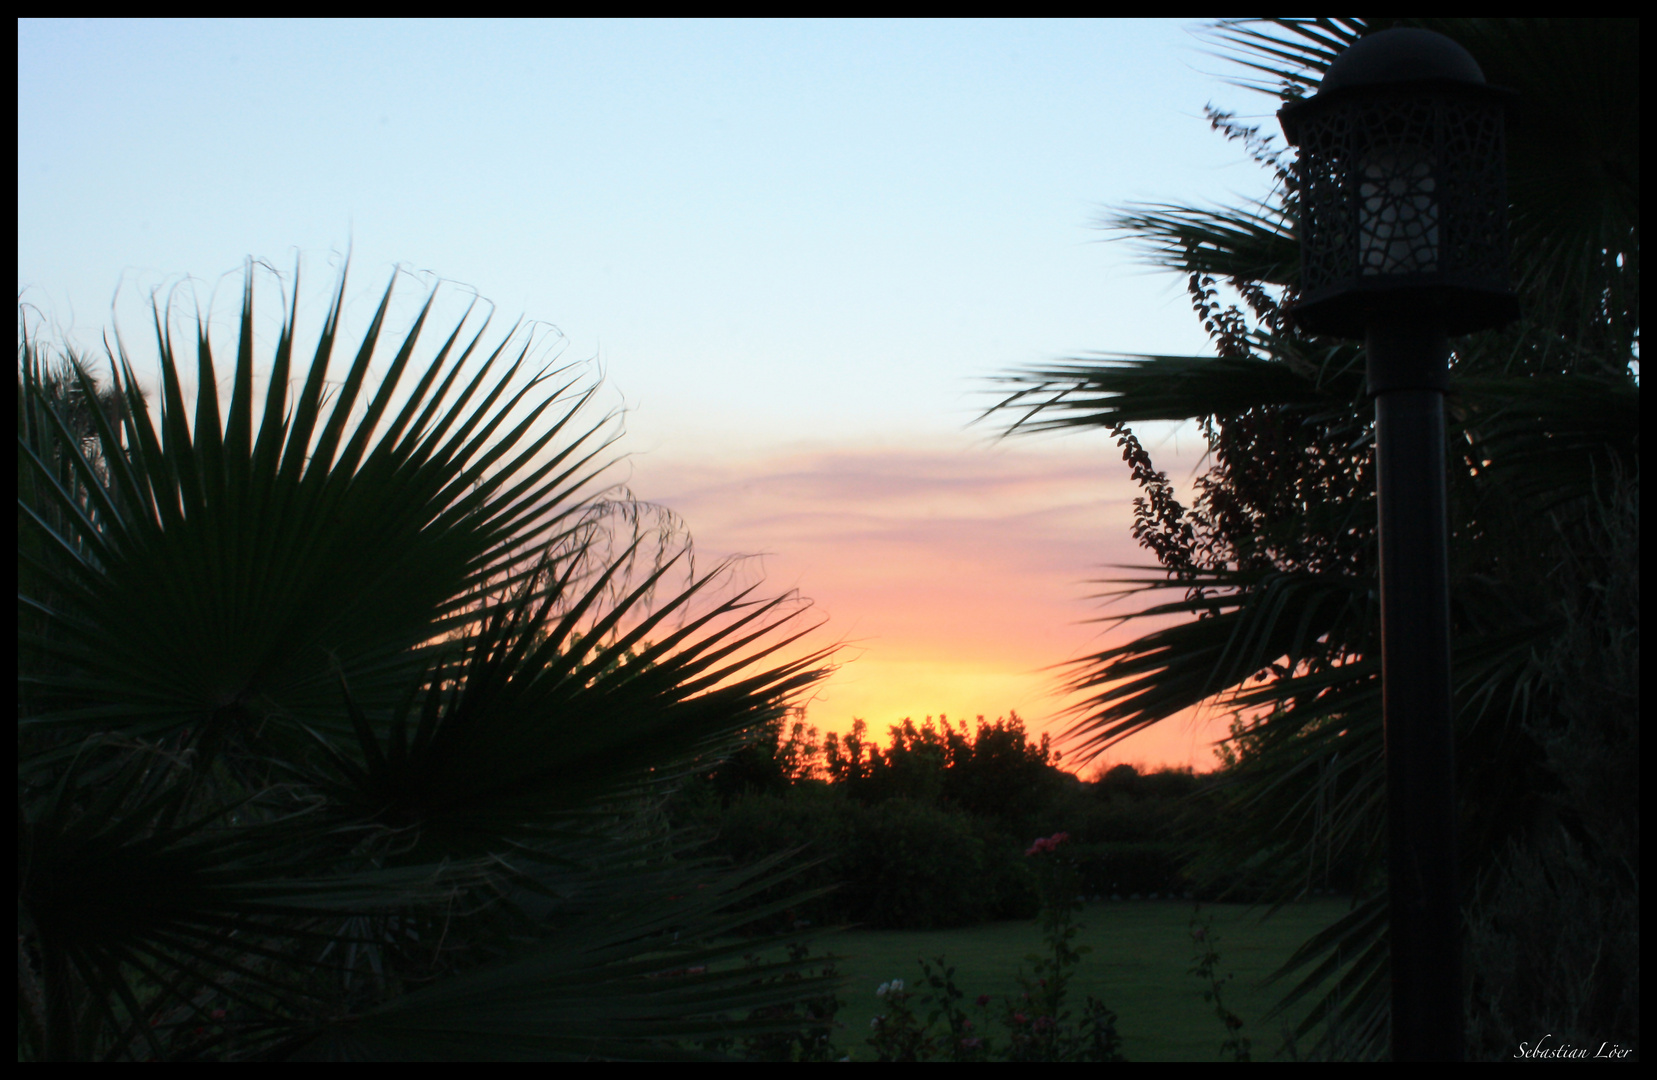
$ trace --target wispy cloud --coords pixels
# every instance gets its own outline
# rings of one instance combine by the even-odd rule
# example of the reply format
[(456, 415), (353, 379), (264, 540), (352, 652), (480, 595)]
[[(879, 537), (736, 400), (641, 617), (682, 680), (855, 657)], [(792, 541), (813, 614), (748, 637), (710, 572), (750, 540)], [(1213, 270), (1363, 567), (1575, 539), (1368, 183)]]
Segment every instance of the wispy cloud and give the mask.
[[(769, 456), (682, 458), (655, 455), (635, 461), (632, 487), (639, 496), (669, 506), (687, 519), (702, 556), (757, 555), (772, 588), (799, 588), (830, 618), (825, 631), (853, 642), (852, 659), (828, 681), (810, 710), (813, 723), (839, 731), (861, 716), (877, 731), (905, 716), (1003, 714), (1014, 708), (1035, 725), (1050, 721), (1066, 703), (1056, 692), (1061, 673), (1053, 667), (1149, 628), (1141, 625), (1112, 630), (1100, 622), (1099, 579), (1120, 574), (1110, 564), (1142, 565), (1152, 560), (1131, 538), (1132, 502), (1137, 490), (1108, 442), (1048, 448), (1002, 444), (988, 447), (963, 441), (947, 447), (816, 448)], [(1123, 745), (1112, 759), (1210, 765), (1207, 742), (1218, 734), (1174, 720)], [(1189, 473), (1193, 460), (1170, 453), (1157, 460), (1178, 482)]]

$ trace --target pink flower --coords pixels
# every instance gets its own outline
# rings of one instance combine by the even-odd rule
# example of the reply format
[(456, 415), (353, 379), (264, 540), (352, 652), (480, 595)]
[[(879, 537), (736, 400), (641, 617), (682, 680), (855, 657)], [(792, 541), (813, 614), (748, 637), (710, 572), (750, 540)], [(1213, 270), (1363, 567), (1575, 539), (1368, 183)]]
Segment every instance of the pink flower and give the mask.
[(1036, 839), (1025, 853), (1028, 856), (1051, 851), (1060, 843), (1068, 839), (1070, 835), (1066, 832), (1059, 832), (1050, 837)]

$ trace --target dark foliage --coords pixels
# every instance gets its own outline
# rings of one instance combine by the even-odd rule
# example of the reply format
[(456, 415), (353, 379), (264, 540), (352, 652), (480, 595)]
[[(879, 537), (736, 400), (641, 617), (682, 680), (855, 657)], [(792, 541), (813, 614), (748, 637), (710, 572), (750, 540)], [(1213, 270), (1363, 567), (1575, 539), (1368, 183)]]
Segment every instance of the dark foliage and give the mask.
[[(1040, 922), (1046, 949), (1027, 958), (1032, 970), (1019, 969), (1020, 993), (1002, 999), (993, 1010), (990, 995), (979, 995), (970, 1008), (966, 993), (955, 983), (955, 970), (942, 955), (920, 963), (925, 991), (907, 989), (903, 980), (895, 980), (877, 989), (886, 1010), (874, 1019), (874, 1034), (867, 1040), (881, 1061), (924, 1061), (1111, 1062), (1124, 1060), (1115, 1012), (1089, 994), (1078, 1015), (1070, 1008), (1069, 989), (1077, 966), (1091, 949), (1075, 940), (1083, 928), (1076, 917), (1084, 904), (1075, 865), (1068, 855), (1067, 832), (1036, 839), (1024, 853), (1041, 892)], [(923, 1018), (912, 1003), (916, 998), (928, 1011)], [(997, 1023), (1004, 1035), (992, 1033)]]
[(1262, 894), (1257, 875), (1233, 871), (1200, 879), (1186, 873), (1194, 858), (1208, 851), (1215, 781), (1183, 769), (1141, 773), (1131, 765), (1118, 765), (1090, 784), (1056, 768), (1049, 747), (1031, 743), (1016, 715), (969, 733), (945, 723), (894, 724), (887, 748), (871, 745), (865, 724), (823, 746), (801, 720), (775, 722), (755, 732), (746, 748), (684, 786), (668, 808), (679, 826), (716, 835), (710, 849), (740, 862), (798, 849), (814, 862), (800, 883), (832, 891), (767, 923), (779, 927), (787, 919), (912, 928), (957, 926), (1035, 914), (1038, 896), (1023, 853), (1032, 835), (1064, 831), (1080, 895), (1092, 898), (1196, 895), (1251, 899)]
[[(1507, 139), (1513, 262), (1525, 318), (1509, 328), (1455, 340), (1448, 407), (1454, 657), (1460, 835), (1468, 926), (1472, 1053), (1503, 1057), (1528, 1024), (1629, 1040), (1638, 1029), (1637, 924), (1637, 604), (1608, 604), (1605, 597), (1638, 597), (1637, 562), (1622, 539), (1638, 535), (1638, 25), (1632, 20), (1438, 19), (1271, 19), (1218, 23), (1214, 34), (1265, 94), (1284, 100), (1309, 93), (1335, 55), (1361, 35), (1405, 22), (1447, 33), (1471, 51), (1491, 83), (1520, 93)], [(1368, 891), (1347, 920), (1302, 948), (1285, 970), (1302, 972), (1285, 1004), (1317, 989), (1324, 995), (1297, 1037), (1328, 1021), (1315, 1052), (1377, 1057), (1385, 1048), (1384, 784), (1379, 702), (1371, 416), (1358, 345), (1305, 338), (1282, 318), (1297, 279), (1293, 176), (1271, 131), (1211, 111), (1213, 126), (1271, 173), (1278, 187), (1266, 202), (1244, 208), (1132, 207), (1109, 223), (1184, 280), (1215, 356), (1090, 359), (1013, 375), (1003, 407), (1023, 430), (1098, 427), (1115, 434), (1142, 489), (1133, 532), (1159, 564), (1120, 591), (1179, 590), (1183, 599), (1145, 604), (1140, 615), (1188, 619), (1080, 662), (1071, 687), (1084, 694), (1075, 731), (1093, 751), (1202, 702), (1218, 701), (1240, 717), (1203, 879), (1268, 875), (1277, 901), (1332, 881)], [(1181, 506), (1130, 433), (1136, 421), (1196, 419), (1208, 436), (1210, 461), (1192, 506)], [(1582, 936), (1568, 948), (1530, 948), (1552, 926), (1569, 925)]]
[[(19, 320), (18, 1024), (20, 1060), (563, 1059), (674, 1057), (698, 1037), (774, 1032), (791, 1021), (743, 1014), (810, 1002), (829, 987), (802, 955), (741, 972), (725, 937), (754, 916), (753, 893), (777, 893), (777, 863), (718, 873), (670, 841), (655, 811), (666, 785), (697, 760), (777, 715), (824, 672), (825, 653), (782, 661), (797, 604), (737, 592), (703, 602), (721, 575), (692, 572), (683, 528), (600, 482), (612, 436), (606, 417), (584, 418), (596, 388), (572, 368), (529, 371), (535, 339), (513, 331), (491, 349), (468, 311), (429, 355), (421, 344), (431, 298), (401, 341), (383, 349), (389, 287), (349, 366), (330, 370), (346, 283), (342, 276), (310, 363), (294, 360), (297, 294), (281, 325), (256, 419), (254, 279), (250, 268), (223, 412), (211, 336), (200, 317), (185, 330), (201, 395), (186, 406), (172, 310), (155, 309), (162, 408), (149, 409), (120, 339), (112, 341), (113, 391)], [(667, 978), (675, 962), (699, 974)]]

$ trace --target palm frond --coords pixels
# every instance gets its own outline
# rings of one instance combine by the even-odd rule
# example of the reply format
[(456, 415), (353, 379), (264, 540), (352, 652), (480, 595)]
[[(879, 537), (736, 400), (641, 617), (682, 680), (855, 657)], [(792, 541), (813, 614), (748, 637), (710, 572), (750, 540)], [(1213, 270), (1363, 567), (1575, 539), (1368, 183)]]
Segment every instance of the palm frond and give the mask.
[[(307, 445), (318, 411), (341, 296), (338, 294), (296, 409), (281, 409), (286, 382), (273, 380), (256, 452), (240, 431), (249, 422), (251, 368), (238, 360), (230, 425), (242, 457), (228, 466), (216, 406), (199, 401), (194, 433), (185, 424), (177, 360), (160, 310), (155, 314), (164, 392), (159, 432), (138, 408), (138, 384), (123, 350), (118, 371), (126, 445), (135, 448), (127, 471), (121, 437), (99, 416), (97, 439), (114, 467), (107, 482), (79, 447), (68, 447), (80, 490), (91, 503), (86, 513), (61, 484), (48, 483), (47, 464), (28, 447), (19, 447), (51, 509), (78, 526), (52, 528), (38, 509), (20, 506), (60, 550), (90, 550), (93, 571), (37, 568), (56, 598), (51, 615), (77, 627), (73, 641), (27, 642), (77, 672), (54, 684), (48, 677), (37, 688), (78, 697), (73, 711), (53, 710), (25, 719), (26, 727), (72, 723), (81, 714), (101, 727), (155, 735), (193, 724), (243, 729), (331, 705), (330, 655), (356, 676), (357, 690), (385, 693), (422, 667), (416, 646), (441, 634), (485, 582), (499, 578), (582, 510), (583, 490), (604, 465), (603, 421), (571, 429), (591, 394), (565, 381), (531, 399), (546, 371), (505, 397), (529, 350), (509, 337), (481, 365), (483, 369), (445, 414), (420, 396), (449, 363), (456, 372), (475, 354), (477, 337), (455, 356), (451, 334), (397, 420), (375, 443), (369, 435), (413, 354), (425, 313), (401, 344), (376, 398), (333, 461), (381, 333), (388, 289), (314, 446)], [(462, 410), (491, 367), (512, 349), (512, 364), (470, 414)], [(204, 337), (197, 344), (203, 387), (213, 387), (211, 351)], [(508, 432), (498, 431), (508, 413), (526, 401), (531, 415)], [(421, 404), (429, 404), (423, 427), (397, 435)], [(292, 312), (280, 332), (279, 357), (292, 351)], [(245, 312), (238, 355), (246, 356), (251, 312)], [(560, 435), (566, 440), (547, 460), (530, 462)], [(446, 447), (438, 444), (450, 426), (459, 428)], [(486, 476), (512, 448), (519, 454)]]
[(1253, 408), (1272, 406), (1328, 406), (1336, 401), (1350, 401), (1359, 376), (1348, 374), (1322, 386), (1301, 367), (1269, 359), (1125, 355), (1092, 362), (1077, 360), (998, 377), (997, 381), (1014, 389), (984, 413), (1010, 413), (1016, 416), (1005, 430), (1031, 433), (1079, 427), (1109, 427), (1116, 424), (1235, 415)]
[(1455, 386), (1464, 414), (1461, 424), (1479, 468), (1538, 511), (1547, 511), (1571, 500), (1589, 497), (1595, 485), (1619, 469), (1626, 470), (1639, 460), (1639, 386), (1590, 376), (1561, 374), (1549, 376), (1478, 377), (1458, 380)]
[(371, 392), (393, 296), (388, 286), (340, 382), (330, 381), (344, 292), (343, 275), (296, 394), (289, 392), (298, 293), (284, 315), (263, 408), (256, 407), (251, 271), (225, 411), (219, 409), (214, 345), (198, 316), (194, 334), (197, 399), (189, 410), (169, 312), (154, 311), (161, 380), (159, 416), (152, 416), (123, 343), (115, 341), (113, 395), (77, 359), (54, 377), (25, 325), (20, 343), (20, 1052), (43, 1059), (389, 1053), (398, 1056), (666, 1056), (687, 1044), (786, 1021), (732, 1021), (726, 1011), (810, 998), (819, 984), (796, 978), (803, 961), (686, 980), (653, 979), (680, 933), (711, 963), (738, 946), (713, 942), (754, 920), (751, 898), (793, 872), (773, 865), (711, 877), (646, 822), (664, 784), (781, 712), (824, 673), (832, 648), (803, 649), (802, 602), (729, 587), (729, 566), (697, 574), (681, 522), (598, 486), (614, 439), (610, 416), (589, 417), (596, 389), (574, 367), (533, 366), (534, 339), (514, 329), (490, 347), (470, 308), (427, 360), (416, 359), (434, 304), (428, 296)]
[(1556, 19), (1552, 20), (1436, 19), (1418, 21), (1459, 41), (1475, 56), (1490, 83), (1518, 91), (1520, 101), (1507, 127), (1510, 222), (1517, 284), (1529, 319), (1608, 354), (1610, 374), (1620, 375), (1638, 340), (1639, 130), (1639, 25), (1637, 19)]
[[(1291, 186), (1281, 185), (1267, 205), (1214, 210), (1161, 204), (1130, 207), (1109, 221), (1160, 265), (1190, 276), (1193, 305), (1221, 353), (1216, 359), (1123, 357), (1050, 366), (1005, 377), (997, 412), (1018, 432), (1121, 426), (1134, 421), (1203, 418), (1214, 466), (1199, 482), (1198, 527), (1246, 533), (1199, 551), (1214, 564), (1130, 583), (1142, 589), (1185, 589), (1184, 600), (1147, 605), (1138, 613), (1186, 620), (1070, 665), (1068, 687), (1081, 695), (1072, 735), (1093, 750), (1205, 701), (1255, 718), (1245, 731), (1253, 755), (1228, 773), (1226, 833), (1201, 866), (1217, 871), (1246, 866), (1276, 903), (1302, 893), (1321, 858), (1370, 883), (1381, 868), (1384, 803), (1376, 642), (1360, 557), (1342, 562), (1350, 601), (1323, 657), (1309, 662), (1290, 628), (1321, 629), (1319, 587), (1269, 573), (1225, 579), (1227, 564), (1303, 569), (1300, 546), (1282, 543), (1281, 529), (1349, 538), (1373, 535), (1373, 515), (1349, 488), (1362, 470), (1330, 473), (1328, 455), (1364, 454), (1370, 438), (1358, 348), (1308, 344), (1276, 318), (1279, 303), (1260, 286), (1295, 286)], [(1531, 733), (1556, 704), (1573, 693), (1542, 665), (1572, 605), (1556, 599), (1554, 578), (1591, 531), (1579, 521), (1638, 472), (1638, 149), (1637, 24), (1613, 20), (1367, 19), (1244, 19), (1214, 24), (1220, 54), (1249, 73), (1238, 84), (1284, 101), (1312, 93), (1334, 59), (1361, 35), (1405, 24), (1445, 32), (1470, 50), (1492, 84), (1519, 91), (1507, 138), (1515, 280), (1526, 317), (1513, 327), (1456, 342), (1450, 402), (1455, 703), (1464, 881), (1488, 881), (1490, 861), (1542, 821), (1551, 778)], [(1324, 990), (1301, 1036), (1322, 1024), (1318, 1053), (1374, 1057), (1386, 1046), (1385, 900), (1361, 901), (1354, 914), (1302, 949), (1280, 973), (1305, 972), (1288, 1001)], [(1256, 131), (1211, 111), (1214, 126), (1282, 177), (1283, 159)], [(1226, 278), (1254, 313), (1220, 307), (1213, 278)], [(1268, 479), (1296, 497), (1276, 499)], [(1264, 679), (1247, 668), (1267, 657)]]
[(293, 1036), (291, 1054), (298, 1059), (369, 1060), (507, 1060), (678, 1059), (713, 1055), (699, 1049), (698, 1042), (777, 1030), (777, 1020), (745, 1019), (739, 1014), (831, 991), (838, 982), (829, 976), (781, 979), (831, 958), (798, 957), (756, 965), (732, 962), (802, 936), (798, 934), (759, 939), (732, 936), (742, 926), (799, 901), (799, 896), (756, 908), (743, 903), (789, 876), (777, 869), (781, 855), (741, 871), (696, 878), (681, 870), (589, 874), (563, 897), (553, 919), (540, 929), (532, 949), (409, 993), (364, 1012)]
[(1375, 20), (1341, 18), (1224, 20), (1215, 24), (1211, 33), (1230, 53), (1226, 58), (1251, 71), (1269, 76), (1271, 83), (1233, 82), (1238, 86), (1275, 97), (1286, 93), (1301, 97), (1313, 92), (1334, 59), (1371, 27)]
[[(1078, 753), (1093, 754), (1153, 723), (1203, 703), (1235, 696), (1241, 704), (1251, 704), (1244, 684), (1276, 666), (1291, 670), (1363, 651), (1373, 630), (1373, 593), (1369, 583), (1322, 575), (1216, 570), (1112, 582), (1139, 587), (1107, 595), (1177, 588), (1187, 591), (1183, 599), (1146, 606), (1123, 619), (1187, 615), (1188, 621), (1149, 633), (1128, 643), (1073, 662), (1067, 690), (1082, 697), (1070, 710), (1077, 717), (1066, 738), (1077, 740)], [(1304, 678), (1306, 687), (1325, 679), (1341, 683), (1373, 679), (1373, 669), (1348, 664)]]
[(1185, 273), (1202, 273), (1228, 279), (1292, 287), (1298, 285), (1300, 250), (1292, 219), (1279, 207), (1266, 202), (1247, 209), (1197, 209), (1170, 204), (1133, 204), (1124, 212), (1110, 216), (1105, 223), (1108, 228), (1124, 235), (1152, 264)]
[[(704, 587), (724, 576), (721, 567), (648, 613), (633, 610), (643, 592), (668, 571), (665, 566), (617, 604), (584, 636), (572, 628), (608, 582), (601, 576), (572, 604), (561, 594), (567, 575), (493, 612), (482, 628), (464, 641), (465, 654), (455, 666), (435, 666), (425, 685), (388, 716), (370, 718), (344, 687), (356, 744), (349, 751), (318, 735), (329, 765), (325, 773), (306, 777), (339, 808), (369, 820), (396, 822), (421, 836), (408, 857), (464, 850), (480, 836), (493, 845), (586, 834), (572, 816), (671, 777), (676, 764), (701, 758), (736, 734), (782, 715), (789, 701), (825, 674), (826, 649), (749, 672), (802, 635), (788, 626), (804, 609), (739, 593), (679, 628), (668, 623)], [(604, 643), (617, 619), (632, 615), (636, 624), (609, 644)], [(564, 619), (548, 627), (559, 606), (569, 607)], [(660, 643), (645, 644), (646, 635), (665, 630)]]
[[(74, 969), (90, 992), (88, 1006), (112, 1032), (178, 1003), (166, 988), (214, 986), (226, 997), (268, 1014), (300, 1011), (307, 992), (283, 972), (297, 950), (313, 942), (336, 942), (340, 934), (317, 927), (319, 918), (440, 908), (462, 895), (492, 888), (499, 870), (487, 861), (331, 871), (363, 838), (364, 827), (345, 829), (313, 812), (273, 807), (257, 796), (200, 807), (199, 780), (186, 755), (171, 755), (95, 737), (82, 744), (69, 764), (25, 787), (19, 817), (19, 912), (24, 932), (37, 940), (46, 972)], [(145, 996), (155, 999), (139, 1013), (131, 1006)], [(120, 1001), (128, 1005), (125, 1018), (115, 1010)], [(59, 978), (58, 993), (71, 992)]]

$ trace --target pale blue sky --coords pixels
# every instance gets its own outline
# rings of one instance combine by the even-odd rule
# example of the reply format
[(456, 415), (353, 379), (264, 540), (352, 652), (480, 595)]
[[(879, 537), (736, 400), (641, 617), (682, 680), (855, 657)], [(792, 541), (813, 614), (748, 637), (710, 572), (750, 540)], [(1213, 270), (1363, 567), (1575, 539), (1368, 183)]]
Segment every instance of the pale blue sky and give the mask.
[(474, 288), (506, 316), (548, 320), (568, 335), (571, 358), (597, 356), (631, 406), (634, 437), (669, 452), (680, 439), (857, 439), (956, 432), (974, 415), (985, 375), (1086, 350), (1193, 351), (1207, 347), (1175, 276), (1150, 274), (1093, 226), (1105, 209), (1136, 200), (1226, 201), (1263, 192), (1263, 176), (1201, 118), (1204, 102), (1265, 114), (1270, 104), (1217, 78), (1227, 67), (1185, 21), (1072, 22), (398, 23), (22, 21), (19, 28), (19, 291), (57, 323), (94, 342), (122, 282), (128, 334), (148, 290), (188, 275), (221, 295), (248, 254), (288, 271), (301, 256), (319, 304), (336, 256), (352, 245), (355, 294), (376, 292), (396, 263)]

